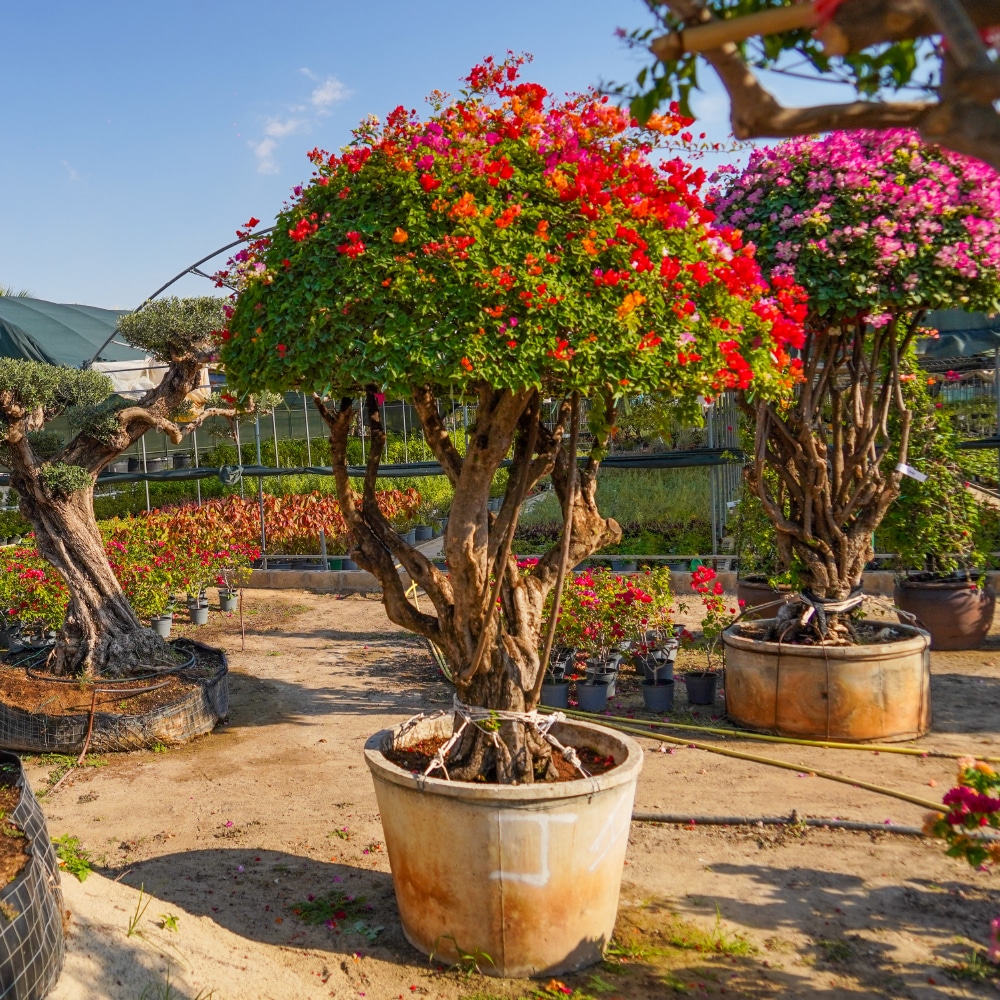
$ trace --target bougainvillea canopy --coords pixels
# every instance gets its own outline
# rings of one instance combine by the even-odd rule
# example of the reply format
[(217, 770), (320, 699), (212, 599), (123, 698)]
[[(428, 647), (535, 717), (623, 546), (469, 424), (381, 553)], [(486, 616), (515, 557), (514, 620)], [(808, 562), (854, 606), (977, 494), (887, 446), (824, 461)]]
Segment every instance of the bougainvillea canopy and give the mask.
[(458, 100), (436, 95), (428, 119), (398, 106), (382, 124), (372, 117), (355, 130), (352, 143), (339, 155), (312, 150), (313, 174), (281, 212), (271, 242), (237, 263), (243, 283), (222, 351), (231, 382), (241, 387), (313, 389), (327, 396), (352, 395), (369, 385), (404, 397), (413, 384), (458, 391), (478, 383), (513, 389), (535, 386), (552, 393), (609, 388), (616, 393), (662, 390), (691, 399), (733, 386), (775, 388), (789, 362), (785, 348), (800, 341), (803, 309), (792, 283), (781, 279), (770, 288), (736, 230), (716, 227), (698, 192), (705, 174), (672, 155), (654, 163), (654, 151), (666, 145), (683, 149), (688, 121), (674, 114), (652, 118), (647, 128), (636, 128), (627, 113), (593, 93), (554, 101), (539, 84), (519, 82), (519, 58), (500, 63), (489, 60), (472, 71)]
[(935, 146), (924, 145), (913, 130), (835, 132), (823, 137), (795, 138), (770, 148), (755, 150), (746, 169), (730, 185), (715, 206), (721, 219), (742, 231), (757, 247), (760, 263), (773, 274), (788, 276), (807, 288), (814, 317), (834, 322), (861, 316), (874, 326), (886, 325), (894, 315), (928, 309), (962, 308), (992, 312), (1000, 310), (1000, 175), (985, 163)]

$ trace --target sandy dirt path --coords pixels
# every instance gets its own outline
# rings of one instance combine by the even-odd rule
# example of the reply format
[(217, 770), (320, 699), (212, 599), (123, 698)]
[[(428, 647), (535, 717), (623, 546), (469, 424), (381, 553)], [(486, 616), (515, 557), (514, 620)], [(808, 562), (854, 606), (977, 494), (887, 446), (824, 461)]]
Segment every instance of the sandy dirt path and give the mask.
[[(63, 877), (71, 922), (66, 968), (51, 1000), (195, 1000), (292, 1000), (330, 997), (387, 1000), (415, 995), (447, 999), (529, 997), (546, 983), (508, 982), (436, 968), (406, 944), (399, 927), (373, 790), (361, 752), (366, 737), (415, 713), (448, 706), (451, 695), (422, 642), (391, 625), (375, 599), (258, 590), (246, 594), (246, 651), (241, 653), (238, 619), (213, 612), (209, 626), (189, 632), (228, 651), (232, 673), (232, 718), (212, 735), (178, 750), (105, 756), (103, 765), (80, 769), (43, 801), (53, 835), (76, 835), (94, 858), (95, 872), (85, 883)], [(939, 844), (888, 835), (766, 828), (679, 828), (633, 823), (615, 955), (604, 966), (564, 979), (574, 996), (645, 1000), (675, 991), (692, 996), (840, 998), (995, 996), (993, 984), (948, 976), (945, 967), (987, 940), (989, 921), (1000, 914), (996, 876), (945, 858)], [(647, 740), (636, 810), (694, 814), (823, 816), (920, 825), (922, 809), (809, 775), (813, 768), (828, 770), (936, 800), (949, 785), (954, 766), (940, 759), (767, 745), (729, 738), (724, 745), (800, 764), (798, 771), (785, 771)], [(1000, 756), (1000, 635), (992, 635), (988, 649), (971, 654), (933, 654), (935, 730), (921, 746)], [(294, 904), (336, 891), (355, 898), (335, 929), (303, 924), (290, 909)], [(43, 789), (59, 762), (32, 757), (27, 763), (34, 788)], [(616, 712), (638, 714), (639, 690), (633, 680), (622, 684)], [(719, 707), (699, 710), (696, 722), (722, 716)]]

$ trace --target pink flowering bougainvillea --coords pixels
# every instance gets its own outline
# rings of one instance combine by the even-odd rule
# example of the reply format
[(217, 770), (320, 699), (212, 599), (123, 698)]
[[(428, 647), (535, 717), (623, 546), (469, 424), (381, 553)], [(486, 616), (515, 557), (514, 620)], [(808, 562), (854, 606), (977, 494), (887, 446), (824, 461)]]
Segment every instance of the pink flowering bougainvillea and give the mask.
[[(997, 312), (1000, 302), (1000, 177), (984, 163), (920, 143), (913, 132), (898, 131), (834, 133), (822, 138), (798, 138), (752, 153), (747, 169), (731, 179), (713, 202), (722, 220), (740, 229), (773, 281), (792, 280), (808, 291), (807, 334), (798, 356), (802, 378), (791, 404), (744, 398), (744, 409), (756, 421), (756, 440), (750, 482), (776, 528), (781, 570), (792, 566), (813, 600), (855, 600), (864, 566), (871, 557), (870, 537), (898, 492), (910, 445), (911, 418), (906, 391), (913, 344), (929, 309), (960, 308)], [(848, 624), (818, 611), (797, 638), (853, 640)]]
[[(701, 414), (697, 398), (741, 387), (772, 397), (796, 378), (788, 350), (803, 341), (801, 295), (786, 278), (769, 284), (735, 228), (716, 225), (699, 192), (705, 174), (676, 156), (654, 157), (690, 123), (671, 113), (637, 129), (627, 113), (593, 92), (554, 100), (540, 84), (520, 80), (521, 58), (475, 66), (458, 100), (435, 95), (429, 118), (399, 106), (382, 121), (367, 119), (341, 154), (312, 151), (313, 174), (279, 215), (270, 247), (238, 264), (241, 288), (222, 349), (228, 379), (240, 389), (313, 389), (331, 430), (332, 458), (355, 560), (379, 577), (389, 618), (435, 642), (449, 662), (461, 700), (469, 704), (520, 711), (536, 704), (544, 668), (539, 657), (543, 608), (564, 559), (557, 545), (526, 572), (518, 572), (507, 534), (527, 489), (549, 474), (560, 497), (574, 494), (569, 566), (621, 538), (619, 525), (600, 516), (594, 498), (597, 468), (625, 393), (656, 391), (673, 398), (679, 411)], [(444, 543), (450, 577), (400, 540), (374, 509), (374, 484), (384, 440), (377, 395), (412, 400), (430, 446), (456, 491)], [(532, 780), (535, 762), (516, 726), (501, 731), (504, 751), (473, 728), (449, 755), (449, 773), (462, 778), (496, 772), (501, 782)], [(360, 396), (373, 429), (366, 486), (359, 504), (347, 498), (346, 435)], [(567, 456), (575, 393), (589, 398), (591, 453), (576, 482), (576, 458)], [(455, 447), (438, 407), (453, 397), (479, 403), (464, 455)], [(491, 478), (508, 453), (513, 457), (505, 500), (498, 517), (487, 509)], [(434, 613), (415, 607), (399, 583), (396, 559), (426, 592)], [(493, 581), (498, 579), (501, 615), (494, 615)], [(552, 423), (542, 419), (545, 398), (552, 399)]]

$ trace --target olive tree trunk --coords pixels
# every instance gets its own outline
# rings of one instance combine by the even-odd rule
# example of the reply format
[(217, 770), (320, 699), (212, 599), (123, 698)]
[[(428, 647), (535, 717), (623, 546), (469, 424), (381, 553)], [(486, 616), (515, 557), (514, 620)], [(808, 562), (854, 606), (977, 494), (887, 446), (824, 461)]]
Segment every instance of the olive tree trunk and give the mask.
[[(621, 540), (621, 529), (615, 521), (601, 518), (595, 503), (597, 468), (606, 437), (600, 437), (581, 469), (565, 444), (572, 405), (564, 400), (551, 430), (543, 421), (539, 396), (535, 391), (516, 393), (479, 386), (477, 411), (464, 457), (455, 447), (430, 386), (412, 388), (412, 398), (428, 443), (455, 491), (443, 544), (450, 573), (444, 574), (418, 550), (406, 544), (382, 516), (375, 501), (376, 478), (386, 438), (372, 386), (365, 401), (372, 441), (360, 498), (351, 488), (347, 465), (347, 442), (355, 402), (347, 397), (334, 407), (317, 398), (316, 403), (330, 429), (331, 452), (338, 493), (350, 537), (352, 557), (380, 581), (389, 619), (429, 639), (441, 649), (455, 681), (457, 696), (464, 704), (490, 710), (525, 712), (536, 707), (545, 666), (540, 659), (545, 600), (560, 574), (601, 547)], [(524, 783), (552, 776), (549, 747), (528, 726), (504, 721), (495, 735), (471, 725), (448, 757), (449, 776), (469, 780), (480, 775), (504, 783)], [(564, 507), (571, 496), (572, 519), (565, 563), (559, 540), (529, 571), (520, 569), (509, 545), (525, 495), (545, 476), (550, 476)], [(509, 454), (512, 458), (506, 491), (499, 513), (489, 512), (488, 503), (493, 477)], [(419, 610), (407, 596), (395, 559), (434, 605), (434, 614)]]
[(40, 484), (14, 473), (10, 482), (19, 495), (21, 512), (32, 526), (39, 552), (65, 579), (70, 595), (66, 618), (49, 666), (53, 673), (116, 676), (134, 671), (137, 666), (147, 666), (153, 671), (175, 663), (166, 642), (149, 628), (144, 628), (133, 612), (109, 563), (93, 511), (93, 488), (79, 489), (64, 497), (45, 496), (39, 489)]

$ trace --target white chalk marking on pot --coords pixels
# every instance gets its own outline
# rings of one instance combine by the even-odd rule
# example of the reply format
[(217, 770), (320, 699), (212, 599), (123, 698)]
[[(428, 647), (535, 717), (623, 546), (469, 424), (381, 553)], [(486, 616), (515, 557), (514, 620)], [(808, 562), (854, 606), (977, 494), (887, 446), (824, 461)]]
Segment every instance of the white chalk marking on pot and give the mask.
[(499, 814), (501, 853), (505, 845), (505, 833), (522, 848), (527, 847), (527, 835), (508, 828), (517, 824), (530, 823), (537, 825), (538, 829), (537, 849), (538, 861), (535, 871), (525, 872), (507, 871), (502, 868), (491, 873), (489, 879), (521, 882), (539, 888), (546, 886), (550, 880), (551, 874), (549, 867), (549, 823), (573, 824), (577, 823), (577, 815), (573, 813), (565, 813), (553, 815), (527, 815), (513, 811), (506, 811)]
[(623, 835), (627, 835), (630, 828), (632, 808), (631, 796), (623, 794), (602, 827), (589, 849), (589, 853), (600, 852), (587, 870), (593, 872), (598, 868)]

